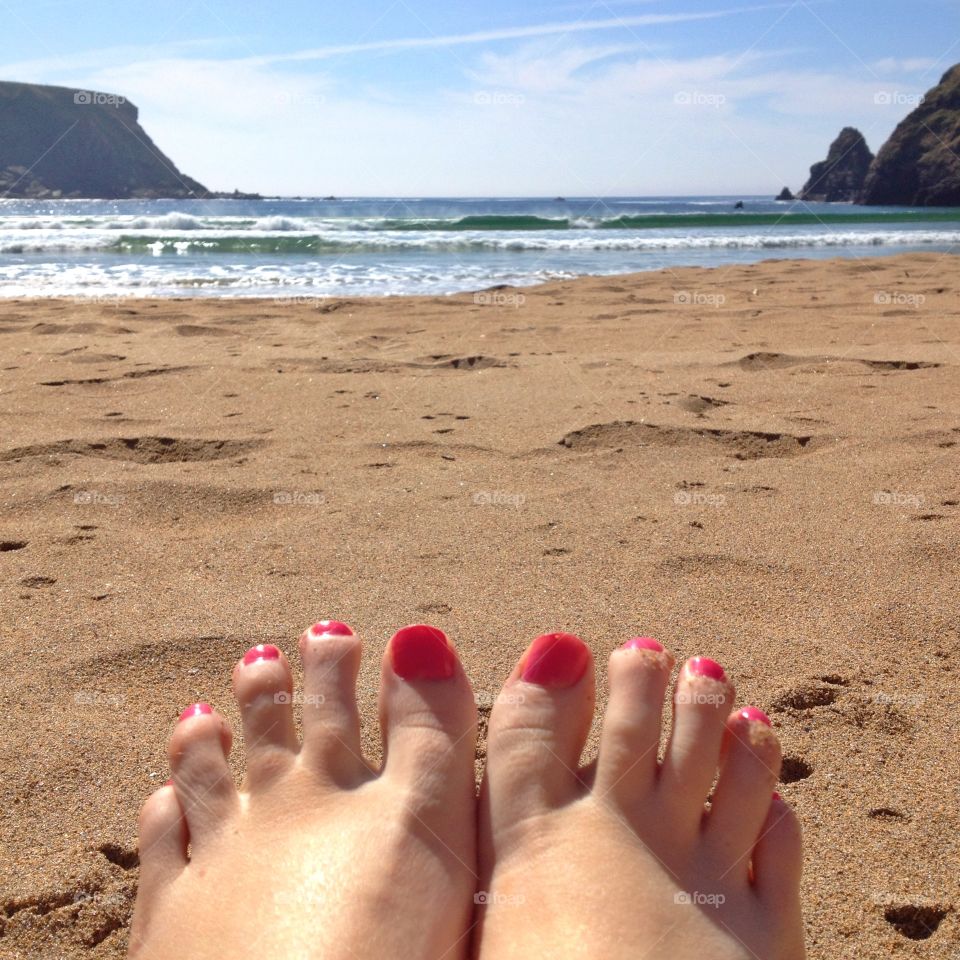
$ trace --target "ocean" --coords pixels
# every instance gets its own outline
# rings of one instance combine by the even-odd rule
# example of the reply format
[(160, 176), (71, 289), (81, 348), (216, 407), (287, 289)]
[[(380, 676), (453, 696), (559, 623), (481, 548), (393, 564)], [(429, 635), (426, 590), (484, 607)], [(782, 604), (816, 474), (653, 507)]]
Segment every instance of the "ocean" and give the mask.
[(262, 297), (289, 299), (377, 295), (440, 294), (479, 290), (499, 284), (524, 285), (587, 274), (606, 275), (689, 265), (710, 266), (775, 258), (863, 258), (910, 251), (960, 250), (960, 210), (778, 202), (765, 197), (702, 197), (572, 198), (374, 198), (180, 201), (0, 200), (0, 297)]

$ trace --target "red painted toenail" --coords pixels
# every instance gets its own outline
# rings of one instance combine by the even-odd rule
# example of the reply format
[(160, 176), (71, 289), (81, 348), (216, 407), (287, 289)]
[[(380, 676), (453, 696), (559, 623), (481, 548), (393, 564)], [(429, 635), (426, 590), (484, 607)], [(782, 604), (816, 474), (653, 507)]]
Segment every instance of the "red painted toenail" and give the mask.
[(183, 721), (190, 718), (213, 713), (213, 708), (207, 703), (201, 702), (193, 705), (185, 709), (179, 717), (179, 721)]
[(335, 620), (321, 620), (311, 626), (309, 632), (315, 636), (351, 636), (355, 633), (350, 626), (345, 623)]
[(253, 647), (244, 655), (243, 660), (244, 665), (248, 665), (256, 662), (266, 660), (271, 661), (280, 659), (280, 650), (275, 646), (271, 644), (260, 644)]
[(622, 644), (620, 649), (625, 650), (641, 649), (659, 652), (663, 652), (664, 648), (662, 644), (650, 637), (633, 637)]
[(542, 635), (535, 639), (523, 657), (521, 677), (525, 681), (547, 687), (560, 688), (572, 686), (580, 680), (586, 671), (590, 658), (590, 650), (581, 639), (571, 634), (559, 632)]
[(390, 657), (393, 670), (401, 678), (409, 681), (422, 680), (439, 680), (451, 678), (455, 672), (456, 657), (443, 631), (435, 627), (421, 624), (403, 627), (395, 633), (390, 642)]
[(749, 706), (739, 710), (739, 716), (748, 721), (759, 722), (767, 726), (772, 726), (770, 718), (762, 711), (755, 707)]
[(724, 683), (727, 679), (724, 669), (718, 662), (706, 657), (698, 656), (690, 659), (687, 663), (687, 670), (693, 675), (698, 676), (707, 677)]

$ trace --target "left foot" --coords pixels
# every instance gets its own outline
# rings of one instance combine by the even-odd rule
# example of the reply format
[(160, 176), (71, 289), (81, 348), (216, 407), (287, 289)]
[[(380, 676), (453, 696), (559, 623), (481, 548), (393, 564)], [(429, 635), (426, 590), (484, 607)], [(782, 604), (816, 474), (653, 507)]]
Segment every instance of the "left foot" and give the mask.
[(476, 710), (470, 686), (452, 646), (439, 629), (423, 626), (407, 627), (393, 636), (384, 657), (379, 701), (385, 760), (381, 771), (374, 771), (362, 756), (355, 686), (361, 653), (360, 639), (344, 624), (323, 620), (299, 638), (304, 671), (303, 743), (297, 740), (291, 704), (292, 678), (289, 664), (276, 646), (255, 646), (234, 669), (233, 684), (242, 717), (247, 764), (244, 787), (236, 788), (227, 761), (232, 736), (225, 720), (203, 703), (184, 711), (168, 746), (174, 780), (149, 797), (139, 817), (141, 876), (131, 936), (130, 956), (139, 960), (236, 960), (272, 958), (463, 958), (466, 954), (476, 878), (474, 765)]

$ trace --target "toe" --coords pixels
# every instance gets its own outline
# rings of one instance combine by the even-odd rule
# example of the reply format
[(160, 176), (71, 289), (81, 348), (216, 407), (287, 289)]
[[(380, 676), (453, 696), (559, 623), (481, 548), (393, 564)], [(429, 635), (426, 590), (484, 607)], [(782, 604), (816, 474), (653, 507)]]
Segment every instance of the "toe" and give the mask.
[(778, 740), (766, 715), (756, 708), (746, 707), (731, 714), (727, 721), (723, 749), (723, 760), (709, 815), (704, 825), (704, 840), (712, 850), (714, 860), (725, 874), (738, 875), (745, 881), (754, 847), (770, 809), (773, 790), (779, 773), (781, 754)]
[(418, 807), (451, 804), (454, 797), (458, 809), (462, 807), (462, 799), (468, 796), (472, 809), (474, 792), (474, 763), (476, 739), (476, 706), (469, 682), (453, 646), (440, 629), (426, 625), (412, 625), (398, 630), (391, 639), (383, 659), (380, 699), (380, 717), (384, 740), (384, 777), (403, 786), (410, 804)]
[(195, 852), (233, 816), (239, 805), (238, 795), (227, 760), (232, 738), (227, 724), (208, 704), (198, 703), (183, 711), (170, 740), (168, 751), (177, 797), (186, 819), (192, 848)]
[(594, 793), (599, 798), (609, 797), (624, 806), (633, 806), (647, 795), (656, 779), (664, 697), (674, 659), (658, 641), (645, 637), (630, 639), (611, 655), (608, 668), (609, 698), (601, 734)]
[(188, 839), (187, 826), (171, 781), (145, 800), (139, 815), (138, 834), (139, 877), (137, 901), (130, 934), (131, 954), (135, 953), (143, 941), (153, 908), (162, 891), (176, 880), (188, 863), (187, 851)]
[(758, 895), (766, 902), (774, 915), (782, 914), (787, 917), (793, 911), (799, 912), (800, 896), (800, 885), (803, 855), (800, 825), (794, 812), (778, 794), (774, 794), (764, 822), (761, 827), (753, 854), (753, 882)]
[(188, 837), (186, 823), (172, 783), (168, 783), (150, 796), (141, 808), (138, 827), (138, 850), (140, 866), (139, 888), (147, 898), (153, 890), (160, 889), (173, 881), (188, 863), (187, 852)]
[(686, 663), (677, 682), (674, 700), (673, 724), (658, 782), (658, 792), (673, 814), (675, 822), (698, 829), (704, 809), (704, 804), (717, 771), (726, 717), (734, 698), (734, 690), (720, 665), (706, 657), (694, 657)]
[(268, 782), (289, 768), (293, 763), (298, 747), (292, 712), (292, 678), (289, 665), (278, 648), (269, 644), (261, 644), (250, 649), (234, 669), (233, 678), (234, 693), (241, 713), (247, 769), (247, 782), (252, 788)]
[(302, 752), (305, 763), (324, 779), (345, 788), (353, 787), (371, 773), (362, 755), (359, 716), (356, 700), (356, 681), (361, 661), (361, 642), (349, 626), (339, 621), (325, 620), (314, 624), (301, 635), (300, 646), (304, 675), (303, 702), (303, 743)]
[(487, 761), (484, 789), (485, 819), (494, 836), (503, 836), (512, 826), (565, 804), (580, 795), (579, 761), (590, 727), (594, 706), (594, 672), (591, 651), (579, 637), (565, 633), (551, 633), (538, 637), (525, 652), (492, 709), (487, 738)]

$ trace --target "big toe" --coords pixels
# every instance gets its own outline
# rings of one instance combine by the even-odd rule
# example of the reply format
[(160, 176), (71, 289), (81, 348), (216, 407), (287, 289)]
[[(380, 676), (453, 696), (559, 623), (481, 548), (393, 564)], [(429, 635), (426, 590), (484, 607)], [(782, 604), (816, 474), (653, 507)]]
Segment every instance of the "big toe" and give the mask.
[(512, 828), (575, 799), (582, 787), (579, 777), (579, 761), (589, 730), (594, 708), (594, 677), (592, 656), (585, 642), (570, 633), (552, 633), (539, 636), (527, 649), (493, 706), (488, 731), (486, 772), (483, 790), (484, 820), (494, 836), (503, 839)]
[(472, 817), (474, 798), (474, 766), (477, 710), (471, 687), (454, 648), (443, 632), (437, 628), (420, 624), (401, 628), (391, 638), (384, 656), (381, 679), (380, 716), (384, 740), (383, 778), (398, 785), (404, 792), (409, 809), (421, 817), (428, 808), (437, 811), (447, 808), (457, 824), (468, 807)]

